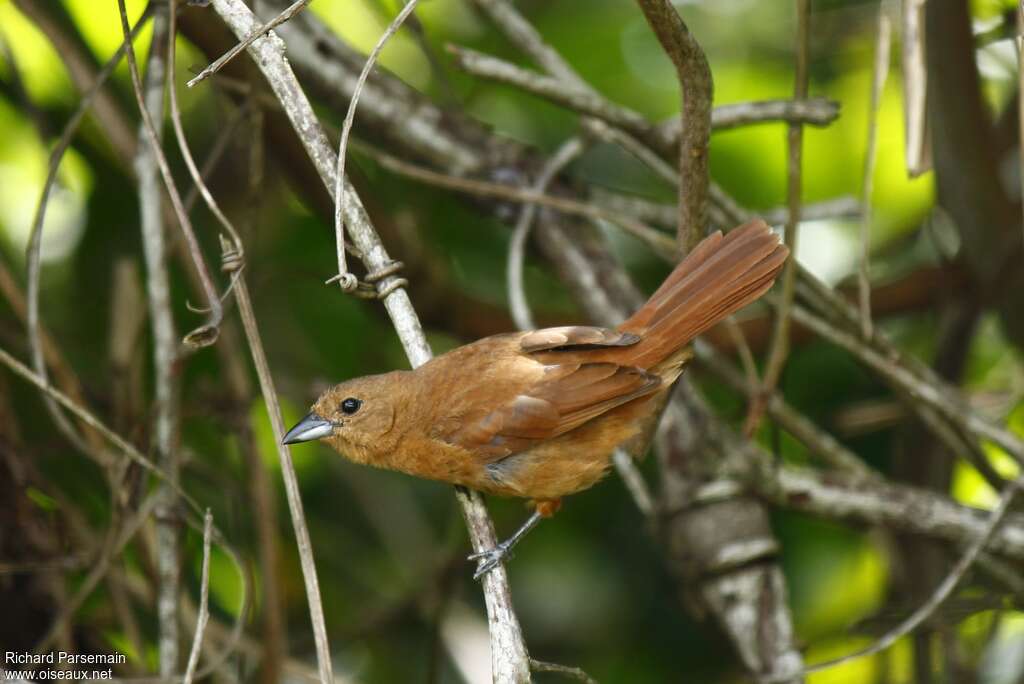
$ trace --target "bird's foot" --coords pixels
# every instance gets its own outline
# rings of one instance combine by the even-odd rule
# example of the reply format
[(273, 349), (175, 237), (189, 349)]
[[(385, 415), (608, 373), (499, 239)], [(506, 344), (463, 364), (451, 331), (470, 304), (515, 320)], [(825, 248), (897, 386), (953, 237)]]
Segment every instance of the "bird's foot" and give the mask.
[(478, 565), (473, 576), (474, 580), (478, 580), (496, 567), (505, 560), (512, 558), (512, 545), (511, 540), (507, 540), (500, 543), (492, 549), (475, 553), (468, 556), (468, 560), (473, 561), (478, 561)]

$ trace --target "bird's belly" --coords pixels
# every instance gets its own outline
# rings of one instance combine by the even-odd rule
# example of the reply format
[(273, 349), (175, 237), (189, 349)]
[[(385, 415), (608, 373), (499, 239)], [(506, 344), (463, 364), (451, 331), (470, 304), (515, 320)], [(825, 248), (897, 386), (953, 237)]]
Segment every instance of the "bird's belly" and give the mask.
[(560, 498), (588, 488), (597, 483), (608, 471), (614, 449), (627, 443), (642, 432), (645, 423), (637, 419), (637, 415), (649, 411), (647, 397), (608, 412), (576, 429), (551, 440), (544, 441), (530, 449), (487, 464), (483, 469), (481, 482), (467, 484), (483, 491), (500, 495), (525, 497), (539, 500)]
[(529, 449), (495, 460), (454, 445), (424, 436), (406, 439), (400, 448), (392, 451), (388, 460), (372, 464), (424, 478), (467, 486), (489, 494), (537, 499), (556, 499), (591, 487), (607, 473), (614, 449), (621, 446), (635, 454), (645, 446), (648, 429), (658, 417), (657, 408), (662, 391), (619, 406), (571, 431), (552, 439), (541, 441)]

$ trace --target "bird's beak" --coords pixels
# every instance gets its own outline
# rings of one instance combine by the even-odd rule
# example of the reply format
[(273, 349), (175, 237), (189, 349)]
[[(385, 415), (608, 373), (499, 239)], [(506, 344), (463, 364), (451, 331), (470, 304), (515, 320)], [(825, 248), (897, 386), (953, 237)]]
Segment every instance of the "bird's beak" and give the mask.
[(314, 413), (310, 412), (298, 423), (284, 435), (282, 443), (286, 445), (319, 439), (330, 435), (333, 431), (333, 424)]

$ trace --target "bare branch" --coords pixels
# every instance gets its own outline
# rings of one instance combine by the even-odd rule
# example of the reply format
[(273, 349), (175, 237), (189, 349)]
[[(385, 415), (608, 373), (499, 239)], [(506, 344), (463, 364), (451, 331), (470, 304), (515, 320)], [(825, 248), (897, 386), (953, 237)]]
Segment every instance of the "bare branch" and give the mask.
[[(1010, 482), (1004, 490), (997, 505), (989, 515), (982, 529), (947, 575), (925, 602), (906, 618), (879, 638), (868, 647), (847, 655), (809, 666), (803, 671), (804, 675), (825, 670), (849, 661), (876, 654), (887, 649), (900, 639), (912, 632), (931, 616), (950, 595), (978, 558), (981, 553), (992, 540), (1008, 511), (1014, 496), (1024, 483), (1024, 478), (1019, 478)], [(768, 681), (785, 681), (780, 679)]]
[[(455, 58), (456, 65), (475, 76), (515, 86), (578, 113), (594, 117), (633, 134), (664, 155), (676, 156), (683, 127), (679, 117), (655, 126), (642, 114), (625, 106), (614, 103), (590, 88), (577, 85), (566, 80), (525, 69), (505, 60), (467, 48), (449, 45), (448, 50)], [(812, 98), (805, 100), (772, 100), (736, 103), (712, 108), (711, 125), (714, 130), (726, 130), (749, 125), (776, 122), (797, 122), (824, 127), (839, 116), (839, 103), (822, 98)]]
[[(765, 408), (766, 397), (773, 391), (781, 376), (789, 351), (789, 310), (794, 299), (798, 248), (797, 242), (802, 198), (802, 160), (803, 126), (798, 123), (790, 123), (788, 131), (788, 165), (787, 194), (788, 216), (785, 226), (784, 239), (791, 255), (784, 269), (782, 277), (782, 291), (776, 315), (775, 326), (762, 380), (762, 389), (751, 401), (744, 427), (745, 434), (752, 435), (759, 424)], [(796, 36), (796, 69), (794, 91), (794, 100), (806, 100), (808, 89), (808, 68), (810, 0), (796, 0), (797, 29)]]
[(554, 663), (545, 662), (531, 658), (530, 663), (531, 670), (538, 672), (547, 672), (561, 674), (568, 678), (576, 680), (585, 684), (597, 684), (596, 680), (592, 678), (580, 668), (567, 666)]
[[(235, 252), (241, 257), (244, 253), (242, 242), (232, 223), (228, 220), (204, 182), (190, 149), (182, 122), (176, 87), (177, 83), (175, 62), (176, 52), (176, 39), (168, 41), (167, 50), (168, 88), (171, 119), (179, 149), (194, 182), (193, 190), (201, 195), (210, 210), (231, 238)], [(172, 12), (169, 21), (170, 36), (177, 37), (176, 14)], [(237, 122), (245, 112), (244, 108), (238, 114)], [(211, 154), (211, 160), (218, 158)], [(186, 211), (188, 206), (186, 199)]]
[[(523, 275), (524, 254), (527, 240), (536, 210), (536, 204), (527, 204), (522, 208), (510, 242), (507, 263), (507, 280), (510, 308), (517, 327), (521, 330), (528, 330), (536, 328), (524, 290)], [(543, 193), (554, 178), (585, 150), (585, 144), (577, 137), (568, 139), (543, 166), (531, 188), (534, 192)]]
[(679, 140), (679, 173), (680, 177), (678, 239), (680, 249), (688, 253), (704, 235), (708, 219), (709, 151), (713, 84), (710, 69), (703, 51), (669, 0), (637, 0), (649, 24), (676, 68), (682, 95), (681, 118), (681, 134)]
[[(122, 44), (96, 76), (91, 85), (83, 94), (76, 110), (67, 123), (50, 156), (46, 177), (34, 217), (27, 247), (27, 292), (27, 330), (33, 368), (45, 381), (48, 377), (44, 354), (39, 307), (42, 234), (49, 198), (61, 162), (89, 108), (102, 91), (102, 87), (124, 55), (126, 42)], [(61, 432), (78, 448), (88, 454), (92, 454), (89, 443), (83, 442), (73, 427), (56, 407), (50, 397), (44, 395), (44, 403)], [(133, 40), (150, 16), (150, 12), (146, 11), (129, 34)], [(103, 460), (99, 455), (98, 459), (102, 464)]]
[[(129, 459), (155, 475), (164, 483), (168, 484), (174, 492), (194, 513), (199, 514), (202, 510), (196, 501), (175, 482), (170, 479), (167, 473), (141, 453), (133, 446), (119, 435), (111, 430), (91, 413), (62, 393), (2, 349), (0, 349), (0, 361), (16, 374), (52, 397), (73, 415), (96, 431), (117, 448)], [(236, 552), (226, 541), (225, 537), (215, 525), (212, 529), (214, 538), (231, 559), (239, 575), (242, 585), (242, 609), (233, 629), (229, 643), (234, 643), (240, 636), (250, 593), (248, 575), (244, 570)], [(230, 653), (229, 649), (196, 675), (201, 678), (207, 674), (211, 668), (218, 667)], [(93, 568), (97, 575), (97, 582), (105, 573), (97, 566)], [(155, 505), (156, 497), (150, 499)], [(54, 635), (58, 631), (55, 627)]]
[[(299, 487), (289, 447), (282, 442), (285, 432), (281, 409), (263, 347), (244, 276), (236, 271), (235, 297), (271, 423), (279, 459), (301, 564), (316, 647), (320, 677), (323, 684), (333, 682), (331, 656), (312, 547), (303, 509)], [(225, 251), (224, 257), (226, 268), (240, 269), (242, 265), (232, 252), (226, 240), (222, 237), (222, 247)]]
[(333, 195), (335, 207), (334, 218), (334, 227), (336, 239), (336, 250), (338, 265), (338, 273), (327, 281), (328, 284), (337, 280), (342, 292), (354, 293), (359, 283), (355, 276), (348, 272), (346, 261), (346, 248), (344, 236), (344, 216), (347, 208), (346, 203), (348, 194), (342, 190), (345, 183), (345, 167), (349, 137), (354, 120), (358, 102), (367, 78), (386, 42), (401, 26), (405, 19), (411, 15), (419, 0), (408, 0), (403, 8), (382, 34), (368, 56), (361, 71), (347, 109), (340, 137), (335, 174), (335, 184)]
[(41, 391), (49, 395), (72, 414), (98, 432), (128, 458), (156, 476), (164, 483), (169, 483), (179, 497), (199, 516), (202, 510), (193, 498), (171, 479), (169, 475), (158, 465), (145, 456), (122, 437), (113, 431), (87, 410), (16, 359), (4, 350), (0, 348), (0, 362)]
[(647, 118), (632, 109), (611, 102), (589, 88), (580, 87), (561, 78), (550, 76), (521, 68), (509, 62), (466, 48), (449, 45), (448, 50), (455, 58), (456, 66), (476, 76), (515, 86), (579, 113), (591, 116), (636, 135), (660, 151), (671, 150), (674, 140), (671, 134), (664, 134), (653, 126)]
[(358, 148), (368, 153), (383, 167), (395, 173), (437, 186), (482, 197), (497, 198), (539, 205), (564, 213), (584, 216), (588, 218), (614, 223), (649, 246), (658, 256), (671, 261), (676, 242), (671, 237), (635, 220), (627, 214), (607, 210), (595, 205), (557, 196), (547, 195), (534, 189), (464, 178), (434, 171), (396, 158), (387, 154), (360, 144)]
[[(336, 186), (336, 158), (310, 105), (283, 55), (283, 46), (273, 33), (253, 42), (248, 48), (282, 105), (328, 191)], [(518, 621), (512, 608), (507, 576), (500, 566), (487, 575), (483, 581), (492, 641), (492, 673), (497, 681), (525, 681), (529, 679), (528, 658)], [(406, 291), (400, 287), (397, 276), (389, 275), (379, 280), (377, 286), (400, 339), (413, 366), (422, 365), (432, 356)], [(369, 271), (385, 270), (393, 264), (369, 219), (357, 194), (346, 181), (344, 191), (347, 195), (345, 223)], [(462, 492), (459, 496), (475, 548), (481, 549), (492, 548), (497, 543), (490, 520), (478, 494)], [(256, 21), (250, 10), (239, 0), (213, 0), (213, 6), (236, 36), (243, 37), (251, 33)]]
[(905, 139), (905, 155), (908, 174), (912, 179), (929, 170), (932, 166), (927, 114), (927, 76), (924, 40), (924, 12), (925, 0), (907, 0), (898, 4), (901, 15), (901, 67)]
[(860, 237), (861, 249), (858, 278), (860, 313), (863, 338), (870, 338), (872, 334), (869, 267), (872, 212), (872, 194), (876, 155), (878, 127), (878, 112), (889, 66), (889, 57), (891, 34), (891, 27), (885, 4), (880, 4), (878, 10), (878, 22), (875, 57), (872, 80), (868, 121), (868, 133), (864, 164), (861, 199), (862, 212)]
[(273, 19), (263, 24), (256, 29), (247, 37), (238, 43), (222, 56), (210, 64), (186, 83), (187, 88), (191, 88), (216, 73), (235, 57), (248, 47), (255, 40), (267, 34), (278, 26), (289, 20), (304, 9), (312, 0), (297, 0)]
[[(825, 98), (808, 97), (802, 100), (792, 99), (770, 100), (743, 102), (717, 106), (712, 111), (712, 127), (714, 131), (723, 131), (738, 127), (768, 123), (783, 122), (816, 126), (825, 126), (835, 121), (839, 115), (839, 103)], [(681, 123), (678, 119), (672, 119), (661, 125), (674, 136), (679, 136)]]
[(208, 595), (209, 591), (209, 573), (210, 543), (212, 524), (212, 515), (208, 508), (204, 516), (203, 539), (203, 549), (201, 571), (200, 602), (195, 631), (185, 673), (183, 679), (183, 684), (192, 684), (196, 671), (202, 647), (204, 632), (209, 619)]
[[(140, 224), (147, 272), (146, 285), (154, 344), (154, 429), (153, 446), (158, 462), (177, 485), (180, 462), (178, 444), (180, 390), (175, 366), (178, 361), (178, 345), (171, 305), (171, 294), (166, 259), (165, 234), (162, 209), (162, 195), (155, 149), (162, 141), (162, 130), (155, 130), (157, 142), (152, 146), (146, 144), (147, 129), (141, 124), (138, 135), (140, 142), (135, 162), (140, 208)], [(156, 557), (158, 578), (157, 610), (159, 631), (159, 673), (167, 678), (178, 671), (179, 651), (179, 624), (177, 610), (180, 581), (180, 549), (177, 505), (173, 490), (162, 484), (158, 492)], [(174, 41), (168, 39), (170, 13), (164, 4), (155, 7), (153, 37), (143, 86), (145, 107), (150, 120), (163, 121), (168, 61), (165, 49)]]
[(100, 555), (91, 566), (89, 572), (72, 597), (61, 606), (60, 613), (55, 617), (46, 633), (35, 645), (32, 652), (37, 654), (47, 652), (67, 622), (81, 606), (108, 572), (112, 559), (117, 556), (128, 542), (132, 539), (155, 509), (161, 496), (154, 494), (147, 498), (133, 514), (129, 520), (125, 521), (118, 527), (111, 527)]
[[(791, 433), (814, 453), (822, 457), (825, 462), (836, 469), (849, 472), (868, 479), (877, 477), (856, 454), (849, 450), (827, 432), (815, 426), (813, 422), (788, 404), (776, 390), (766, 399), (766, 410), (779, 425)], [(735, 389), (748, 395), (759, 390), (759, 386), (752, 383), (726, 361), (713, 347), (699, 338), (694, 344), (695, 357), (699, 363), (709, 369), (719, 378)]]
[[(216, 341), (219, 323), (223, 316), (223, 308), (215, 286), (207, 268), (199, 245), (177, 189), (169, 166), (161, 148), (159, 135), (144, 99), (145, 93), (133, 47), (128, 41), (126, 53), (135, 97), (142, 119), (147, 141), (152, 150), (173, 208), (192, 257), (193, 263), (202, 281), (209, 309), (209, 313), (206, 322), (186, 335), (184, 339), (186, 346), (196, 348), (207, 346)], [(127, 42), (130, 34), (125, 4), (125, 0), (117, 0), (121, 20), (122, 32)]]
[[(53, 45), (56, 53), (63, 62), (74, 85), (81, 96), (79, 106), (87, 108), (86, 99), (93, 108), (95, 118), (102, 129), (112, 149), (121, 160), (135, 158), (137, 137), (132, 123), (122, 116), (118, 98), (112, 90), (102, 88), (94, 92), (94, 82), (106, 80), (95, 75), (95, 61), (85, 48), (86, 42), (75, 38), (81, 37), (69, 32), (67, 24), (61, 21), (53, 12), (54, 3), (47, 0), (14, 0), (13, 4), (36, 24)], [(151, 14), (151, 10), (148, 6), (142, 12), (132, 35), (137, 35), (140, 27), (145, 24)], [(115, 58), (119, 60), (124, 48), (119, 47)]]
[[(619, 213), (629, 215), (642, 222), (668, 228), (675, 225), (675, 206), (635, 196), (622, 194), (597, 186), (592, 186), (589, 193), (593, 203)], [(834, 199), (804, 205), (801, 209), (802, 220), (807, 221), (841, 218), (857, 218), (861, 213), (860, 200), (850, 196), (842, 196)], [(788, 207), (779, 207), (761, 212), (761, 217), (771, 225), (784, 224), (788, 219)], [(727, 228), (734, 224), (734, 221), (717, 221), (712, 218), (712, 224), (717, 225), (728, 223)]]
[[(1024, 4), (1018, 3), (1016, 21), (1017, 30), (1018, 74), (1018, 81), (1017, 85), (1018, 91), (1018, 132), (1020, 148), (1018, 152), (1020, 159), (1024, 160)], [(1024, 200), (1024, 172), (1019, 172), (1021, 198)], [(1022, 222), (1022, 230), (1024, 230), (1024, 222)]]
[(886, 379), (900, 387), (916, 400), (939, 412), (946, 420), (966, 432), (991, 441), (1005, 450), (1020, 463), (1024, 463), (1024, 442), (1010, 431), (993, 424), (981, 416), (960, 398), (957, 391), (934, 377), (924, 377), (913, 371), (913, 366), (905, 355), (892, 354), (884, 355), (866, 344), (853, 335), (840, 330), (799, 306), (794, 306), (791, 313), (794, 320), (850, 352)]
[[(822, 473), (804, 468), (789, 466), (776, 467), (764, 454), (758, 455), (749, 452), (750, 446), (747, 454), (735, 453), (722, 465), (725, 473), (741, 478), (748, 487), (760, 497), (782, 508), (830, 519), (865, 525), (876, 525), (965, 546), (983, 534), (989, 512), (962, 505), (939, 493), (880, 480), (864, 481), (853, 475), (838, 473)], [(1017, 562), (1024, 560), (1024, 516), (1010, 514), (991, 540), (987, 550)]]
[(612, 463), (640, 512), (647, 517), (653, 516), (656, 511), (655, 498), (632, 456), (621, 449), (616, 449), (612, 455)]

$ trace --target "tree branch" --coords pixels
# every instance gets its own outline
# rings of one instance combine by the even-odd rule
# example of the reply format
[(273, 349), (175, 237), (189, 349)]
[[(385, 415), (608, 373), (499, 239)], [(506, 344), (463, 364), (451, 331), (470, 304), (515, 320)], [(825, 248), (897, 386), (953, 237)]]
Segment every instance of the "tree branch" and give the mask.
[[(165, 232), (162, 209), (162, 195), (156, 151), (147, 142), (147, 130), (144, 122), (139, 128), (138, 152), (135, 162), (140, 208), (140, 223), (147, 274), (146, 285), (154, 344), (154, 449), (158, 462), (177, 485), (180, 459), (178, 446), (179, 406), (178, 340), (171, 308), (171, 295), (166, 259)], [(180, 590), (180, 550), (177, 500), (170, 486), (161, 485), (156, 509), (158, 590), (157, 609), (159, 628), (159, 674), (167, 678), (177, 671), (179, 658), (178, 597)], [(144, 83), (145, 105), (151, 120), (162, 122), (164, 113), (169, 19), (166, 5), (158, 4), (154, 10), (154, 30)], [(162, 141), (162, 128), (156, 130), (157, 142)]]
[[(272, 33), (254, 42), (247, 48), (281, 103), (326, 188), (330, 191), (336, 184), (336, 157), (306, 97), (283, 55), (284, 49), (281, 40)], [(507, 576), (500, 566), (483, 578), (492, 642), (492, 675), (497, 682), (523, 682), (529, 679), (528, 657), (518, 621), (512, 608)], [(395, 286), (398, 279), (392, 274), (377, 282), (378, 292), (388, 292), (383, 301), (412, 366), (419, 366), (431, 358), (431, 352), (405, 289)], [(347, 180), (343, 179), (346, 202), (345, 224), (368, 270), (381, 270), (392, 263), (367, 215), (360, 199)], [(470, 528), (471, 538), (476, 549), (493, 548), (497, 542), (491, 523), (478, 493), (458, 496)], [(212, 6), (239, 39), (247, 37), (257, 25), (255, 17), (240, 0), (213, 0)]]
[(710, 70), (703, 51), (669, 0), (637, 0), (648, 22), (665, 51), (675, 66), (680, 84), (682, 97), (681, 122), (682, 132), (679, 139), (679, 173), (680, 177), (678, 239), (680, 249), (689, 252), (705, 234), (708, 214), (709, 150), (713, 83)]

